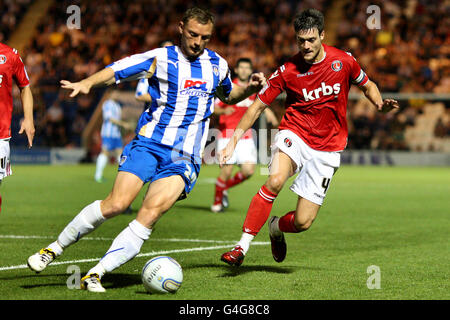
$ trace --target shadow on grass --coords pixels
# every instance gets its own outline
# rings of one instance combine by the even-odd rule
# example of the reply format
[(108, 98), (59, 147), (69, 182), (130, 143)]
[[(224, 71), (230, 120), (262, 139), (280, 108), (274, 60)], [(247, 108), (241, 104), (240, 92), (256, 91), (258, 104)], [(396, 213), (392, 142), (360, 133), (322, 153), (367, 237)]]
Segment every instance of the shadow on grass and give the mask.
[(290, 274), (298, 271), (299, 270), (323, 270), (320, 268), (309, 267), (295, 266), (280, 266), (248, 265), (242, 265), (238, 267), (216, 264), (198, 264), (192, 265), (184, 266), (184, 269), (207, 268), (213, 268), (226, 271), (219, 277), (233, 277), (241, 275), (252, 272), (265, 272), (281, 274)]
[(174, 206), (174, 209), (177, 208), (192, 210), (198, 211), (202, 211), (207, 212), (213, 214), (211, 211), (209, 206), (189, 205), (191, 204), (176, 204), (178, 205)]

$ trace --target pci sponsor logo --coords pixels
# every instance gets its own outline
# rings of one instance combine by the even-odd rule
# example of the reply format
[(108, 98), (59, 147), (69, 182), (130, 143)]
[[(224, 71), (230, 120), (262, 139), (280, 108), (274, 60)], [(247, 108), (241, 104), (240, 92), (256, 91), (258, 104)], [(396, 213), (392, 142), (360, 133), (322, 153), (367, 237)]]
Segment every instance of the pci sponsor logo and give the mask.
[(322, 82), (320, 87), (310, 91), (308, 91), (304, 88), (302, 89), (302, 93), (305, 100), (306, 101), (311, 101), (319, 98), (322, 96), (336, 95), (340, 92), (341, 88), (340, 89), (341, 84), (337, 83), (332, 85), (327, 85), (323, 82)]
[(212, 88), (212, 84), (210, 81), (202, 79), (194, 78), (187, 78), (182, 80), (181, 84), (180, 93), (182, 95), (186, 95), (200, 97), (208, 97), (210, 93)]

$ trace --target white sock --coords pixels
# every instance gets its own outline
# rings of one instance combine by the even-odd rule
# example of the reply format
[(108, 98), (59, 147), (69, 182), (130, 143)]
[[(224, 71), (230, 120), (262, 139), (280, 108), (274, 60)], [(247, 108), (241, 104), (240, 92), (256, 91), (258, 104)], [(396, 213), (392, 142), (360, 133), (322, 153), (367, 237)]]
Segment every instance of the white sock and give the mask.
[(244, 232), (241, 237), (240, 241), (237, 244), (239, 247), (240, 245), (243, 250), (244, 254), (246, 254), (249, 249), (251, 242), (254, 238), (255, 236), (252, 235)]
[(95, 179), (99, 180), (102, 178), (104, 169), (108, 161), (108, 157), (105, 154), (101, 153), (100, 153), (97, 158), (96, 165)]
[(104, 222), (107, 219), (102, 215), (100, 207), (100, 200), (97, 200), (84, 208), (65, 228), (58, 237), (57, 241), (61, 248), (64, 249), (72, 244), (76, 242), (80, 239), (85, 235), (91, 232)]
[(63, 249), (58, 242), (59, 241), (54, 241), (56, 242), (51, 243), (47, 248), (52, 250), (55, 254), (57, 256), (61, 255), (63, 253)]
[(110, 272), (119, 267), (133, 258), (139, 253), (144, 241), (148, 239), (152, 231), (153, 230), (147, 228), (135, 220), (133, 220), (114, 240), (107, 252), (99, 262), (102, 265), (106, 272)]

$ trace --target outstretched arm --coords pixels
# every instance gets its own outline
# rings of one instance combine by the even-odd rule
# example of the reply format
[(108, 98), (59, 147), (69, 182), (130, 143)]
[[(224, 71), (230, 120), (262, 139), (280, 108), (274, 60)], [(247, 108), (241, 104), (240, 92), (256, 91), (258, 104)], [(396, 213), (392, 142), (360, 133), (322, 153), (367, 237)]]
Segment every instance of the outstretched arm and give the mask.
[(77, 82), (72, 83), (72, 82), (65, 80), (60, 80), (61, 87), (65, 89), (72, 90), (70, 97), (75, 97), (79, 93), (88, 94), (91, 88), (95, 86), (104, 85), (110, 85), (114, 83), (114, 73), (113, 69), (108, 67), (100, 71), (95, 73), (87, 78)]
[(24, 133), (27, 135), (28, 143), (28, 147), (30, 148), (32, 147), (35, 130), (33, 118), (33, 98), (30, 86), (25, 86), (27, 87), (20, 88), (20, 95), (22, 103), (24, 114), (24, 119), (20, 126), (19, 135)]
[(248, 109), (244, 115), (241, 119), (234, 132), (233, 135), (227, 145), (219, 154), (219, 162), (221, 165), (225, 163), (230, 159), (238, 142), (242, 137), (247, 130), (250, 129), (255, 122), (267, 106), (258, 99), (256, 99)]
[(234, 86), (230, 93), (228, 97), (224, 96), (221, 90), (220, 86), (217, 91), (217, 95), (220, 100), (226, 104), (230, 105), (234, 105), (245, 99), (253, 94), (257, 93), (266, 83), (266, 79), (263, 73), (256, 73), (252, 74), (249, 82), (248, 87)]
[(371, 102), (375, 106), (376, 106), (379, 112), (386, 113), (394, 109), (398, 109), (399, 105), (397, 101), (392, 99), (387, 99), (383, 100), (377, 85), (373, 82), (369, 80), (364, 86), (359, 86), (360, 89)]

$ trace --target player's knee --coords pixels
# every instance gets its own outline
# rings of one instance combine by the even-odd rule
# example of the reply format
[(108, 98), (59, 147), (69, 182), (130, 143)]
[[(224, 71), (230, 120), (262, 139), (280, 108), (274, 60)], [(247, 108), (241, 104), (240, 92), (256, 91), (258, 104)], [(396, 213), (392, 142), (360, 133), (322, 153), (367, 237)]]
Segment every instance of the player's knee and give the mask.
[(108, 199), (102, 202), (102, 214), (107, 218), (113, 217), (114, 216), (123, 212), (129, 207), (129, 203), (126, 201), (122, 199)]
[(272, 192), (278, 194), (281, 190), (283, 186), (285, 181), (281, 176), (277, 175), (273, 175), (271, 176), (270, 176), (266, 183), (266, 187)]
[(241, 171), (243, 176), (244, 176), (244, 179), (249, 179), (254, 173), (255, 169), (253, 168), (247, 168)]
[(305, 231), (309, 229), (313, 223), (314, 222), (314, 218), (309, 216), (297, 216), (295, 219), (295, 226), (298, 231)]

